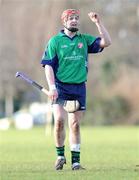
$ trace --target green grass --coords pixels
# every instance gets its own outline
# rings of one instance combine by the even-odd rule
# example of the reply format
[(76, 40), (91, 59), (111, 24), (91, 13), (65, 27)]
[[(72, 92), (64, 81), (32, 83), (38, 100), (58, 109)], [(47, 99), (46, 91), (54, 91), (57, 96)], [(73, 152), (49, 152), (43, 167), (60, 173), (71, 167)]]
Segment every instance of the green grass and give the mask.
[(0, 131), (0, 180), (135, 180), (139, 179), (139, 128), (135, 127), (82, 127), (82, 136), (81, 159), (81, 163), (86, 167), (87, 171), (72, 171), (70, 166), (70, 153), (68, 143), (68, 132), (67, 130), (66, 146), (66, 150), (67, 164), (62, 171), (55, 171), (53, 166), (56, 157), (55, 152), (55, 148), (54, 144), (53, 135), (45, 135), (45, 130), (41, 127), (39, 128), (34, 128), (29, 131), (21, 131), (13, 129), (6, 131)]

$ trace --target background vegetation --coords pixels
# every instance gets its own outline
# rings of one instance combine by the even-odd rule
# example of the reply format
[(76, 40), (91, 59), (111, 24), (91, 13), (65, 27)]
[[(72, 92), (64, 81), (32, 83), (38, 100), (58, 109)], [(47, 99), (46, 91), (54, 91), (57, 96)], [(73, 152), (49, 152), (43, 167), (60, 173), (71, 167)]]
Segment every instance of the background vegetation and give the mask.
[(41, 67), (40, 62), (44, 49), (44, 47), (50, 37), (58, 32), (62, 27), (60, 20), (60, 16), (63, 10), (69, 8), (78, 8), (81, 13), (81, 21), (80, 30), (82, 33), (86, 32), (97, 36), (98, 34), (97, 30), (94, 24), (91, 23), (87, 15), (88, 11), (95, 11), (99, 13), (104, 24), (110, 33), (112, 40), (112, 46), (104, 50), (103, 53), (95, 55), (89, 55), (89, 70), (87, 86), (87, 90), (88, 94), (87, 99), (87, 111), (85, 115), (85, 119), (84, 124), (102, 125), (113, 124), (139, 124), (139, 70), (139, 42), (138, 38), (139, 32), (139, 0), (98, 0), (75, 0), (17, 0), (0, 0), (0, 82), (0, 117), (9, 116), (24, 105), (27, 105), (34, 101), (46, 102), (47, 98), (34, 89), (23, 82), (14, 78), (15, 73), (18, 71), (23, 71), (36, 80), (47, 87), (43, 68)]

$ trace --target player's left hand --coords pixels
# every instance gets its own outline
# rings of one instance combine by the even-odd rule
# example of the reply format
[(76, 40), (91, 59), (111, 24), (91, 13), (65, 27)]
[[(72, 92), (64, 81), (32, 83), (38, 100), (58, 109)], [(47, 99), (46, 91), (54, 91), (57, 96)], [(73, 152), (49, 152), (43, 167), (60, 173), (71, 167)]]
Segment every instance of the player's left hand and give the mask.
[(94, 12), (90, 12), (89, 14), (88, 12), (88, 15), (93, 22), (95, 23), (99, 23), (100, 22), (100, 18), (98, 14)]

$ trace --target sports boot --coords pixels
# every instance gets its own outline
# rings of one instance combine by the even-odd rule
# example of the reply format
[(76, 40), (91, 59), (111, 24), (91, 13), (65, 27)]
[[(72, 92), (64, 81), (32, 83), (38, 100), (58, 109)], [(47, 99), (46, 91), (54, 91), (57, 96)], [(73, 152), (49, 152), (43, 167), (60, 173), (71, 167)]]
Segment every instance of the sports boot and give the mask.
[(58, 170), (62, 170), (63, 169), (63, 165), (66, 164), (66, 160), (65, 157), (63, 158), (57, 158), (56, 162), (55, 163), (55, 169)]
[(79, 163), (75, 163), (73, 164), (72, 165), (72, 170), (85, 170), (84, 166), (83, 168)]

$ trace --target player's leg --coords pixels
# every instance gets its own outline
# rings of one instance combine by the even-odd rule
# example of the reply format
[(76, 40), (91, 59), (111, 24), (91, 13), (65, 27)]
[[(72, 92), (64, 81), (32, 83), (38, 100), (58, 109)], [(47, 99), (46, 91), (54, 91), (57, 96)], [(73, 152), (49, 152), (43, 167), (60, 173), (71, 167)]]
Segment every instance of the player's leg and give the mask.
[(71, 152), (71, 159), (72, 169), (74, 170), (85, 169), (81, 167), (80, 162), (80, 146), (81, 142), (80, 131), (80, 123), (83, 116), (83, 111), (78, 111), (74, 113), (68, 113), (68, 117), (69, 131), (70, 131), (69, 134), (69, 140)]
[(65, 125), (64, 117), (64, 113), (65, 113), (62, 107), (63, 106), (57, 105), (59, 104), (55, 104), (53, 105), (54, 121), (54, 132), (55, 142), (57, 154), (57, 159), (55, 163), (55, 168), (56, 170), (60, 170), (63, 169), (63, 166), (66, 162), (64, 151), (64, 147), (65, 135), (65, 130), (64, 123)]
[(64, 115), (65, 113), (63, 109), (60, 105), (56, 104), (53, 105), (54, 121), (54, 131), (55, 143), (57, 147), (60, 147), (64, 145), (65, 135), (65, 130), (64, 123), (65, 125)]

